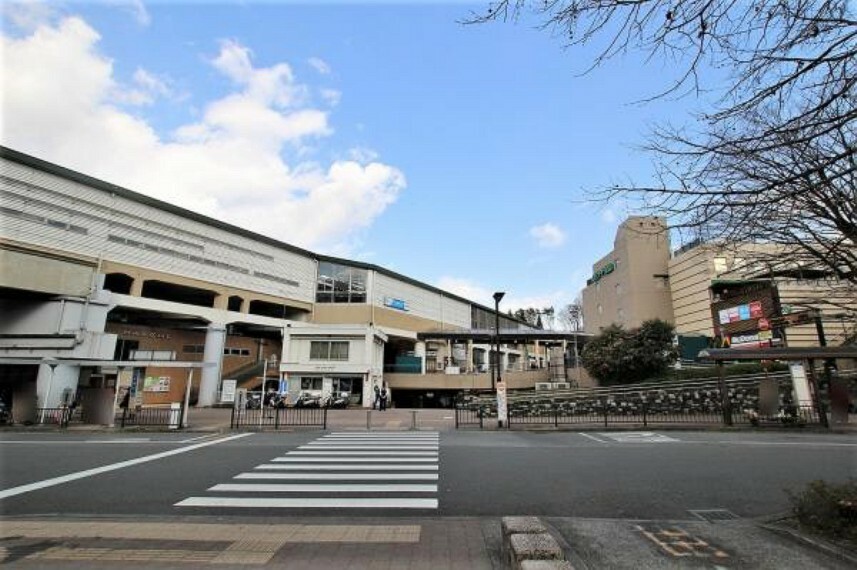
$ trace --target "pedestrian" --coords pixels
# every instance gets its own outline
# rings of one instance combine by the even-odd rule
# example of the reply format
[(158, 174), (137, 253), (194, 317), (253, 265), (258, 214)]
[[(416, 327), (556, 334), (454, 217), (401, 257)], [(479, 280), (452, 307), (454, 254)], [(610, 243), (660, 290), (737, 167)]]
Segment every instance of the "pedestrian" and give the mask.
[(374, 410), (380, 407), (380, 390), (379, 386), (375, 383), (374, 390), (374, 398), (372, 406), (373, 411)]
[(387, 392), (385, 388), (381, 388), (379, 396), (380, 404), (380, 411), (386, 411), (387, 401)]
[(129, 407), (130, 399), (130, 390), (125, 392), (124, 396), (121, 401), (119, 407), (124, 410), (128, 408)]

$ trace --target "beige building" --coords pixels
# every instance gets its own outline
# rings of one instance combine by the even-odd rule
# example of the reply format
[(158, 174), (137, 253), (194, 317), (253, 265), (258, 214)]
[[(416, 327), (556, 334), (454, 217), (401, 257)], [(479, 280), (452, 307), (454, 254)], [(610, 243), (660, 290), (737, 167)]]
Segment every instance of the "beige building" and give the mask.
[[(618, 227), (613, 250), (593, 265), (593, 274), (582, 293), (585, 328), (588, 333), (596, 333), (613, 322), (631, 329), (649, 318), (659, 318), (673, 323), (680, 340), (686, 337), (725, 338), (753, 344), (754, 334), (760, 343), (771, 337), (782, 337), (789, 347), (816, 346), (820, 343), (815, 321), (796, 324), (781, 322), (784, 316), (812, 310), (819, 313), (827, 345), (841, 344), (849, 330), (849, 318), (857, 308), (857, 293), (852, 285), (827, 277), (822, 270), (812, 268), (812, 263), (794, 264), (792, 256), (780, 256), (774, 246), (754, 244), (723, 244), (693, 241), (670, 253), (666, 221), (657, 217), (630, 217)], [(739, 289), (761, 288), (769, 290), (764, 303), (752, 295), (725, 308), (737, 310), (727, 327), (718, 311)], [(765, 314), (747, 315), (751, 305), (757, 309), (764, 304)], [(772, 322), (770, 334), (767, 319)]]
[[(713, 337), (721, 335), (717, 320), (712, 312), (712, 303), (718, 302), (718, 292), (725, 284), (734, 283), (737, 288), (741, 283), (766, 281), (775, 288), (777, 316), (813, 309), (820, 312), (827, 344), (832, 345), (840, 344), (845, 338), (847, 330), (847, 312), (857, 309), (854, 289), (845, 283), (826, 277), (821, 271), (777, 263), (771, 247), (751, 244), (690, 243), (674, 253), (669, 263), (669, 278), (674, 324), (678, 335), (698, 335)], [(816, 323), (787, 326), (784, 332), (788, 347), (817, 346), (819, 341)]]
[[(395, 406), (449, 406), (456, 390), (493, 388), (493, 370), (512, 388), (580, 381), (565, 365), (568, 342), (583, 343), (585, 335), (568, 332), (532, 331), (529, 325), (457, 295), (377, 265), (318, 254), (195, 213), (13, 150), (0, 147), (0, 312), (0, 398), (19, 411), (24, 403), (34, 412), (70, 403), (79, 392), (105, 409), (107, 421), (112, 421), (111, 409), (125, 392), (139, 404), (164, 405), (184, 400), (206, 406), (232, 401), (237, 389), (274, 389), (295, 398), (307, 391), (348, 395), (354, 404), (370, 407), (375, 386), (387, 386)], [(500, 347), (492, 343), (495, 325), (500, 329)]]
[(620, 225), (616, 233), (613, 250), (593, 264), (593, 274), (582, 293), (585, 332), (593, 334), (614, 322), (628, 328), (637, 327), (647, 320), (657, 318), (672, 322), (673, 318), (668, 279), (668, 266), (670, 258), (670, 246), (665, 219), (657, 217), (630, 217)]

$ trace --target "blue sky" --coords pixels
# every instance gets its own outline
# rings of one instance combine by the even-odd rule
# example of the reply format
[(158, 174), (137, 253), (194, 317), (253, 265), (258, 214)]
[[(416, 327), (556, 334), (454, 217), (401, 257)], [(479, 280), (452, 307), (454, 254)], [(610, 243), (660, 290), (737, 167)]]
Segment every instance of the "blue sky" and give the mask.
[(490, 305), (493, 290), (507, 291), (506, 307), (565, 305), (579, 292), (595, 261), (611, 249), (616, 225), (626, 213), (620, 203), (606, 208), (582, 203), (587, 191), (612, 183), (652, 184), (653, 169), (648, 156), (635, 150), (652, 123), (665, 120), (681, 122), (696, 103), (692, 98), (638, 105), (634, 102), (661, 90), (677, 67), (627, 56), (581, 77), (594, 51), (563, 48), (562, 40), (528, 22), (467, 26), (459, 22), (482, 3), (200, 3), (88, 3), (4, 5), (3, 144), (312, 250), (371, 262)]

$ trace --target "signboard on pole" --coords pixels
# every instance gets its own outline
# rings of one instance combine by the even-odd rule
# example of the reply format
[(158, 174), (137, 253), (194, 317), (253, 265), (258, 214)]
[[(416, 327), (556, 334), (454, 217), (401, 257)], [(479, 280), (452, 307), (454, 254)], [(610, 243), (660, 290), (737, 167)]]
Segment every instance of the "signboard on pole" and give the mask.
[(507, 403), (506, 382), (500, 381), (496, 383), (497, 404), (498, 422), (502, 424), (507, 421), (508, 414), (507, 413)]
[(237, 380), (231, 379), (225, 379), (222, 381), (221, 394), (221, 403), (233, 403), (235, 400), (237, 384)]

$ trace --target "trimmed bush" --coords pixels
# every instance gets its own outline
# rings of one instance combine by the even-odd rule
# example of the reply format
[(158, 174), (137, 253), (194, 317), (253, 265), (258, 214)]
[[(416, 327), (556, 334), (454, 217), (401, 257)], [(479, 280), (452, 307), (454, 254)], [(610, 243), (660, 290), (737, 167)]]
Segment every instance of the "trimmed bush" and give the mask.
[(857, 479), (851, 479), (847, 482), (840, 484), (829, 483), (821, 480), (812, 481), (799, 493), (789, 493), (793, 513), (801, 527), (829, 539), (849, 541), (852, 546), (857, 546)]

